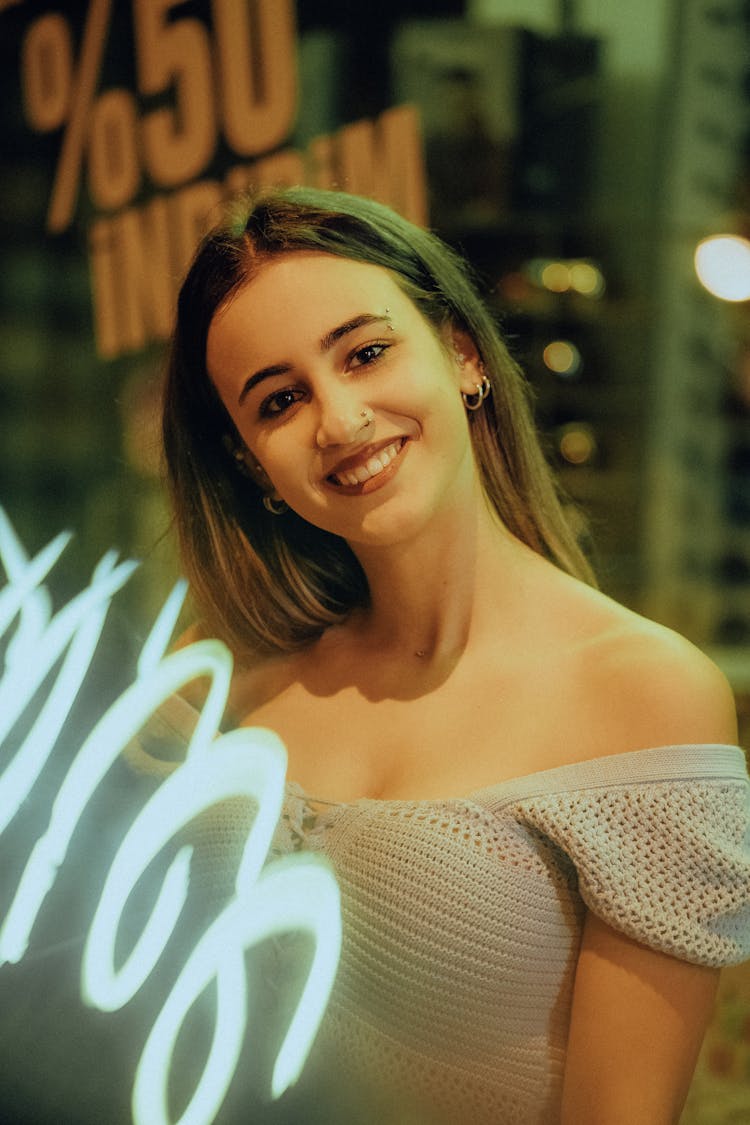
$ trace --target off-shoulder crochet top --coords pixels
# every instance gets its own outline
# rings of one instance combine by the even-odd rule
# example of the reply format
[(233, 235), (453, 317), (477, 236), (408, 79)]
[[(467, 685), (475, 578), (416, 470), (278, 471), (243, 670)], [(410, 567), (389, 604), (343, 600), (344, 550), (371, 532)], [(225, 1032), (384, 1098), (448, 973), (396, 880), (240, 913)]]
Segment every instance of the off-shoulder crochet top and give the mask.
[[(554, 1125), (558, 1121), (575, 969), (586, 909), (645, 945), (699, 965), (722, 966), (750, 958), (750, 783), (742, 750), (725, 746), (669, 746), (602, 757), (504, 781), (459, 799), (322, 802), (290, 783), (274, 844), (278, 853), (310, 848), (329, 857), (341, 888), (343, 919), (343, 950), (331, 1000), (297, 1091), (285, 1096), (270, 1121), (335, 1125)], [(211, 838), (216, 863), (233, 836), (231, 818)]]

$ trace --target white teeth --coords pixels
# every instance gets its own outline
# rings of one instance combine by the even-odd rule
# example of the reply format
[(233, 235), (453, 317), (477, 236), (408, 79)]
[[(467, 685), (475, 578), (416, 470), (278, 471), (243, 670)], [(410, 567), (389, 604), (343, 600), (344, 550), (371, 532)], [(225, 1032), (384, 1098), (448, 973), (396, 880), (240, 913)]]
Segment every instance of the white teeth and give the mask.
[(341, 484), (352, 485), (361, 484), (379, 474), (397, 455), (401, 447), (401, 443), (394, 443), (371, 458), (363, 465), (335, 475), (334, 479)]

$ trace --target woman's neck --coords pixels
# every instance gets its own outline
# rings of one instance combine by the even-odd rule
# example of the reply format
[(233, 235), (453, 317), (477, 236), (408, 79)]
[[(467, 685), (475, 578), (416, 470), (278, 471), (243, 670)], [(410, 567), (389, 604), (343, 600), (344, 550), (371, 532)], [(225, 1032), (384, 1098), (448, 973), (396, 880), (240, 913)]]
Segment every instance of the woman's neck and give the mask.
[(476, 503), (468, 505), (458, 516), (435, 523), (415, 540), (384, 548), (355, 548), (369, 582), (371, 605), (351, 622), (375, 655), (414, 656), (426, 666), (457, 661), (471, 640), (506, 613), (509, 619), (520, 611), (518, 593), (519, 562), (528, 565), (529, 550), (509, 533), (480, 494)]

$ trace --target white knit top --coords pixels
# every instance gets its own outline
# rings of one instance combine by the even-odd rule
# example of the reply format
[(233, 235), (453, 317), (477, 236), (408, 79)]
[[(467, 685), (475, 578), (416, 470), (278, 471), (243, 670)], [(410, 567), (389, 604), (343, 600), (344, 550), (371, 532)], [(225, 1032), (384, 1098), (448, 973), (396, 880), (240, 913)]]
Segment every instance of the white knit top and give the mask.
[(750, 789), (743, 752), (730, 746), (663, 747), (604, 757), (509, 780), (457, 800), (370, 800), (326, 804), (324, 812), (295, 785), (289, 785), (285, 813), (275, 841), (281, 851), (305, 847), (326, 853), (334, 866), (342, 892), (344, 939), (337, 983), (309, 1064), (310, 1117), (334, 1125), (361, 1121), (397, 1124), (552, 1125), (558, 1119), (575, 966), (586, 906), (615, 928), (649, 946), (688, 961), (718, 967), (750, 957)]
[[(273, 847), (277, 854), (310, 848), (328, 857), (340, 882), (344, 943), (332, 997), (300, 1082), (274, 1105), (254, 1106), (250, 1118), (259, 1125), (554, 1125), (558, 1121), (575, 969), (586, 908), (645, 945), (691, 962), (721, 967), (750, 957), (750, 787), (744, 755), (740, 748), (714, 745), (660, 747), (598, 758), (502, 782), (460, 799), (325, 802), (290, 783)], [(245, 1078), (261, 1101), (275, 1047), (309, 960), (305, 938), (278, 938), (256, 963), (255, 995), (264, 1002), (267, 1033), (248, 1062)], [(247, 833), (248, 805), (232, 800), (213, 812), (191, 836), (197, 845), (191, 874), (217, 894)]]

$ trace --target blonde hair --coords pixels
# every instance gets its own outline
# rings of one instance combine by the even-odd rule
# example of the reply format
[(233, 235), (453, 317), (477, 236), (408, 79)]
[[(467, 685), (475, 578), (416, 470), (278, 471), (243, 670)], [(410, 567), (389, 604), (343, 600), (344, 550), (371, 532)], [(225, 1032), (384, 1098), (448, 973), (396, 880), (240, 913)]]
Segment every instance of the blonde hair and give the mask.
[(260, 485), (238, 471), (229, 449), (240, 441), (205, 367), (208, 328), (217, 309), (273, 256), (296, 251), (319, 251), (386, 268), (430, 324), (439, 330), (452, 323), (473, 338), (492, 385), (492, 394), (469, 419), (476, 458), (485, 492), (505, 526), (522, 541), (576, 577), (594, 585), (594, 576), (568, 521), (533, 422), (527, 381), (508, 351), (473, 282), (468, 265), (434, 235), (411, 224), (390, 209), (371, 200), (337, 192), (296, 188), (259, 191), (235, 206), (225, 222), (203, 239), (180, 291), (176, 324), (164, 392), (163, 433), (168, 477), (184, 569), (207, 629), (227, 642), (239, 658), (303, 647), (368, 600), (367, 579), (346, 541), (309, 524), (290, 511), (278, 518), (263, 508)]

